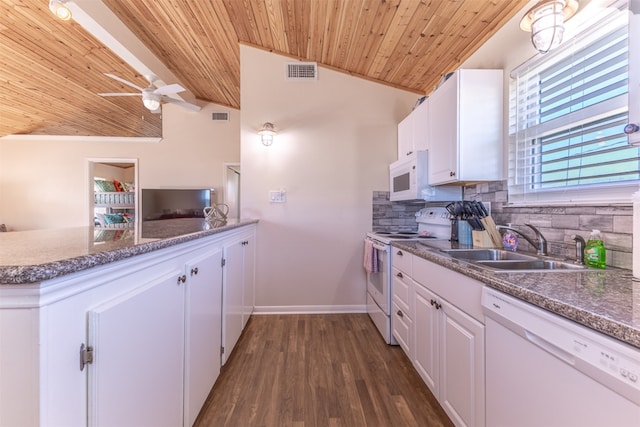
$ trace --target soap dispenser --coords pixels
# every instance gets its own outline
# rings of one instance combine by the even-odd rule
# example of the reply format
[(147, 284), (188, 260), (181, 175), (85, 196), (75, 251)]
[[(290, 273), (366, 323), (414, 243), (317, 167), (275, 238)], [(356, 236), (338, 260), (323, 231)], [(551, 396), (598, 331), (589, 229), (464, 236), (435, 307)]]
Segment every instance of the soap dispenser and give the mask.
[(590, 267), (604, 269), (606, 268), (606, 251), (600, 231), (593, 229), (590, 235), (585, 248), (585, 264)]

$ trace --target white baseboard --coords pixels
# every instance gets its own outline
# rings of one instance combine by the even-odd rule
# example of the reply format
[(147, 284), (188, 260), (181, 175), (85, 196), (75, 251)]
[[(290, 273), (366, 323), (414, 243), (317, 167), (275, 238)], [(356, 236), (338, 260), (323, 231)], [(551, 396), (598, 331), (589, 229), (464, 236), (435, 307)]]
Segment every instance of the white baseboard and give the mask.
[(255, 306), (252, 314), (316, 314), (361, 313), (367, 313), (367, 305), (330, 305), (328, 306)]

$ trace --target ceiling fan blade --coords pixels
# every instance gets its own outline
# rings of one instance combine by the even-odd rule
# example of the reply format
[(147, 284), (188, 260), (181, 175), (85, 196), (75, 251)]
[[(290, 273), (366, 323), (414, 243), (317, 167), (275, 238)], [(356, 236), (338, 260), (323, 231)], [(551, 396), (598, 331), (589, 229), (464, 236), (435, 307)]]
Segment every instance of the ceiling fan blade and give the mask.
[(172, 98), (166, 96), (162, 96), (161, 99), (166, 102), (178, 105), (189, 110), (194, 111), (200, 111), (201, 107), (198, 106), (184, 101)]
[(178, 84), (173, 84), (169, 85), (163, 86), (154, 90), (153, 93), (160, 95), (176, 94), (184, 91), (187, 90), (180, 85)]
[(126, 85), (134, 88), (140, 91), (143, 91), (144, 89), (130, 82), (115, 75), (107, 73), (103, 73), (107, 76), (122, 83)]
[(99, 96), (107, 97), (126, 96), (141, 96), (141, 93), (98, 93)]

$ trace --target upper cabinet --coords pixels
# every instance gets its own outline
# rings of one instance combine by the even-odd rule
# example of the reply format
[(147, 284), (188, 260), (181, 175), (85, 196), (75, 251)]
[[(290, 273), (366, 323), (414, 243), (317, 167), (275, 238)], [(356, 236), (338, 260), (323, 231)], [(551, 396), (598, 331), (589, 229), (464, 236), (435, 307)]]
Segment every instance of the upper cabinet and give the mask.
[(503, 179), (503, 70), (469, 70), (461, 69), (456, 72), (429, 96), (427, 129), (429, 145), (429, 185), (482, 181), (495, 181)]
[(429, 99), (424, 99), (409, 115), (398, 124), (398, 160), (405, 158), (415, 152), (428, 149), (428, 111), (429, 107), (428, 103)]

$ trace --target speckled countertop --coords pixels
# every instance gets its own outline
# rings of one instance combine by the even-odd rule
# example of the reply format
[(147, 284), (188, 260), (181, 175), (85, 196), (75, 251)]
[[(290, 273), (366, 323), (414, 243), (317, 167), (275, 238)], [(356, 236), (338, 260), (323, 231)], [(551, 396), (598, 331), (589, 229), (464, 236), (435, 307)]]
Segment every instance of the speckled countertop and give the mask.
[(474, 268), (472, 264), (446, 256), (438, 249), (451, 249), (451, 243), (447, 241), (433, 241), (427, 246), (418, 242), (393, 242), (393, 246), (403, 249), (417, 256), (448, 268), (480, 281), (489, 286), (625, 342), (640, 349), (640, 281), (633, 280), (631, 271), (614, 268), (602, 270), (589, 269), (573, 272), (495, 273), (486, 269)]
[(0, 284), (22, 284), (39, 282), (157, 250), (258, 222), (257, 220), (229, 220), (225, 223), (211, 223), (201, 219), (174, 219), (143, 223), (141, 230), (126, 230), (122, 229), (96, 230), (92, 227), (84, 227), (0, 233)]

